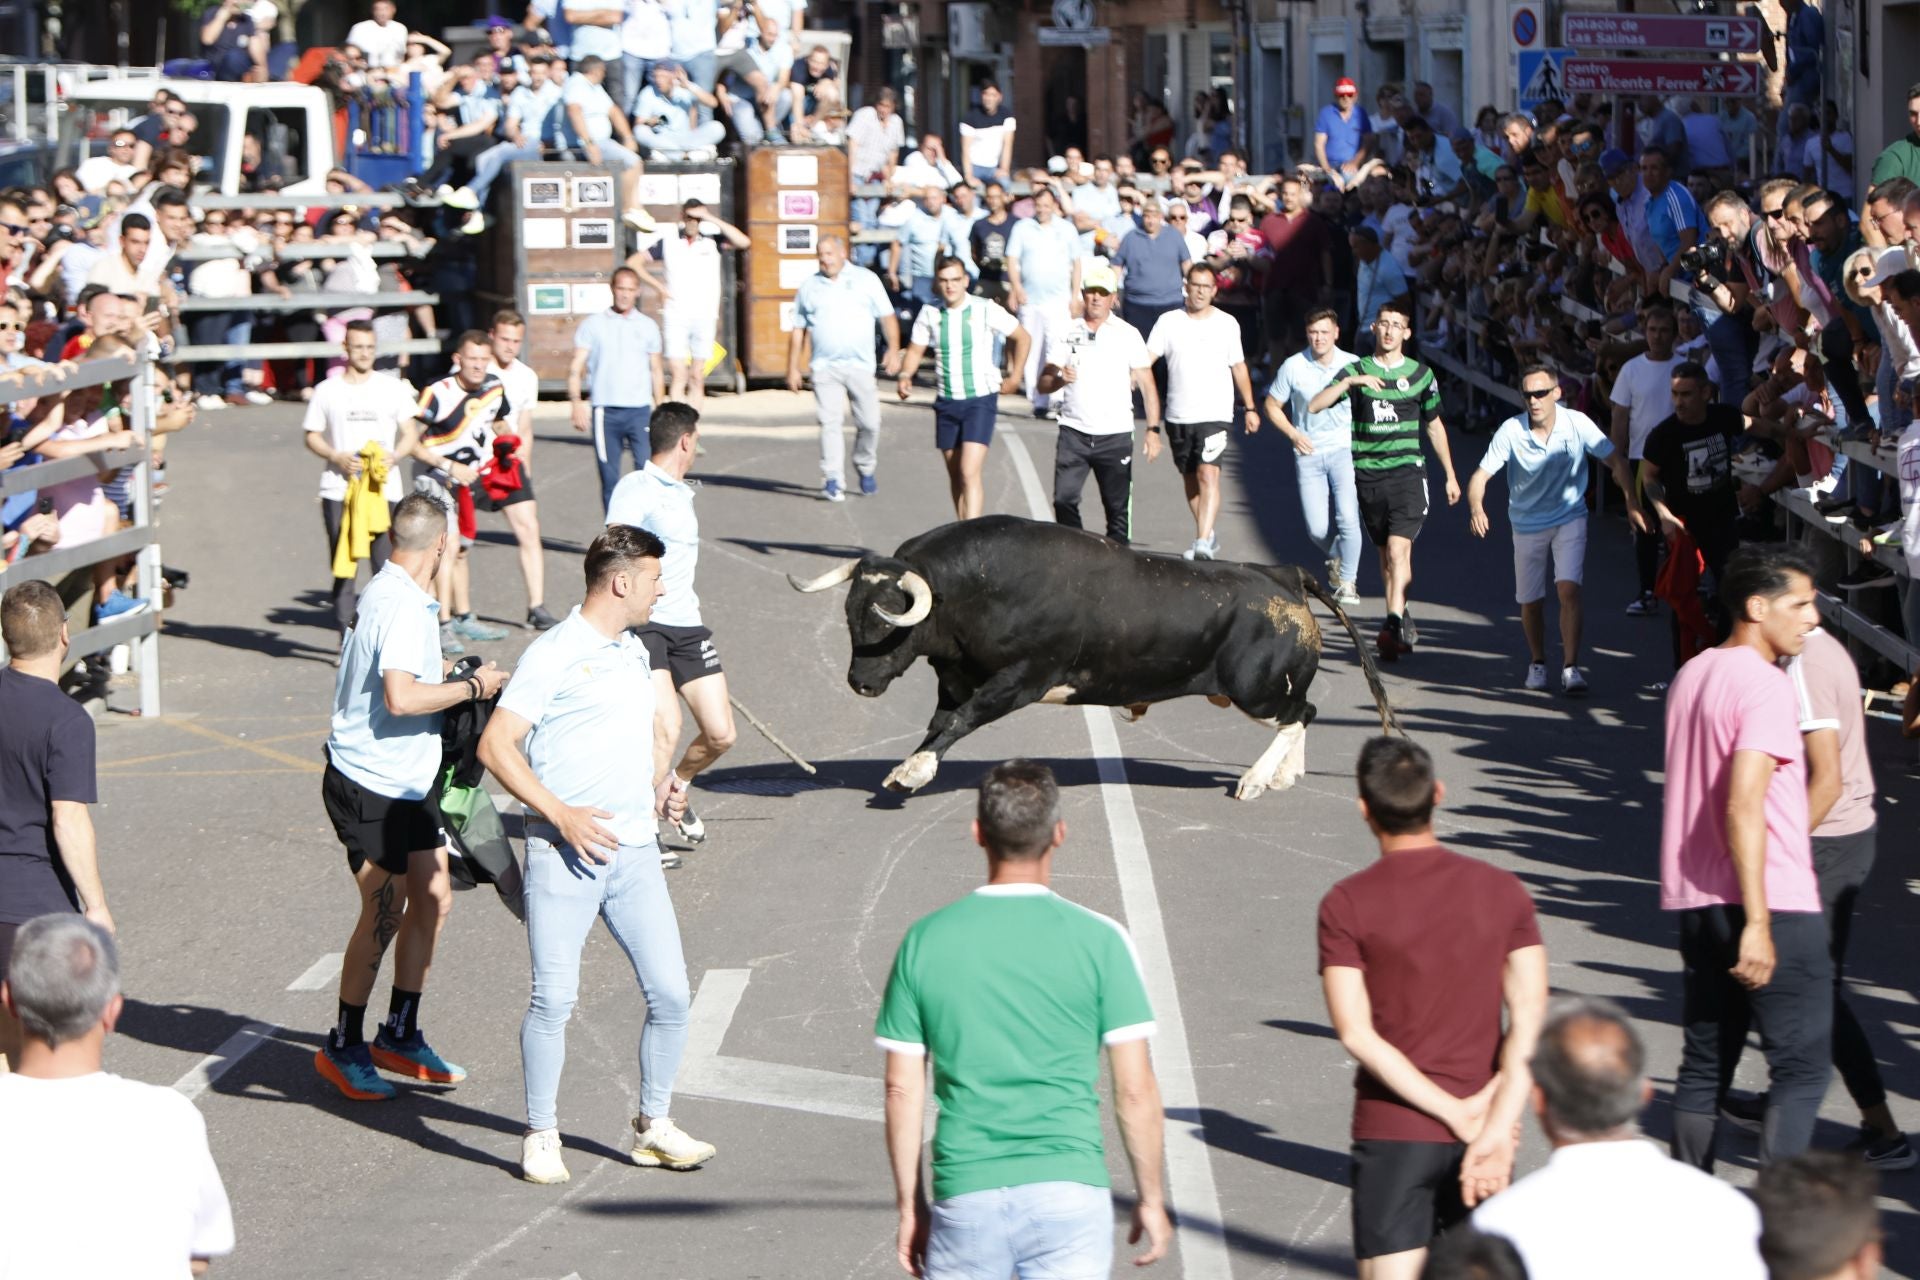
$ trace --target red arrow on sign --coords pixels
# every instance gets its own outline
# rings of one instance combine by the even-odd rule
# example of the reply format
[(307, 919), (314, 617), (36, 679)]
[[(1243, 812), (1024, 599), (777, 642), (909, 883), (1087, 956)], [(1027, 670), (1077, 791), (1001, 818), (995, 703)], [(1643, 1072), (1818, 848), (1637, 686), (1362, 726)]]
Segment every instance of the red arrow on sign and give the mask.
[(1758, 90), (1759, 78), (1754, 64), (1737, 62), (1705, 62), (1579, 59), (1567, 59), (1562, 68), (1562, 87), (1569, 92), (1630, 93), (1653, 93), (1663, 95), (1721, 96), (1750, 96)]

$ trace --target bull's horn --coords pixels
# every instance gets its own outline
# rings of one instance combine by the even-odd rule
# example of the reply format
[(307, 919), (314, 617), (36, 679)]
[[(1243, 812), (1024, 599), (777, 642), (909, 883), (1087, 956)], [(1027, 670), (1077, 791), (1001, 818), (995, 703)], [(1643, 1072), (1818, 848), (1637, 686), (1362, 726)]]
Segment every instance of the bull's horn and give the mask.
[(847, 582), (855, 571), (859, 563), (859, 559), (850, 559), (821, 575), (811, 579), (801, 579), (789, 574), (788, 581), (795, 590), (805, 593), (814, 593), (834, 587)]
[(898, 615), (892, 614), (877, 603), (872, 605), (873, 612), (884, 621), (896, 627), (911, 627), (924, 620), (930, 613), (933, 601), (931, 588), (924, 578), (912, 571), (907, 571), (900, 579), (900, 587), (909, 594), (911, 602), (908, 612)]

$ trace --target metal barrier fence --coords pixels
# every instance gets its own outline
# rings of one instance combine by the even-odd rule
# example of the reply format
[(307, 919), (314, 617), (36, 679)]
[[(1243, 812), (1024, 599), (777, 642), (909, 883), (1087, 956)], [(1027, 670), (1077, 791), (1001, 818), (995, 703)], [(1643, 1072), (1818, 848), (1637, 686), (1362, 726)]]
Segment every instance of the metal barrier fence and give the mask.
[[(153, 606), (145, 612), (89, 626), (71, 636), (67, 665), (122, 644), (130, 644), (139, 684), (139, 707), (143, 717), (161, 714), (158, 627), (163, 588), (160, 548), (154, 523), (150, 453), (155, 417), (156, 387), (154, 362), (131, 354), (84, 362), (66, 372), (55, 365), (29, 369), (7, 382), (10, 398), (25, 399), (129, 380), (128, 423), (139, 441), (131, 449), (17, 466), (0, 473), (0, 499), (91, 474), (105, 468), (133, 467), (131, 526), (92, 541), (23, 557), (0, 569), (0, 593), (20, 582), (38, 579), (58, 585), (65, 578), (134, 554), (137, 567), (134, 595)], [(90, 614), (93, 590), (90, 574), (84, 588)]]

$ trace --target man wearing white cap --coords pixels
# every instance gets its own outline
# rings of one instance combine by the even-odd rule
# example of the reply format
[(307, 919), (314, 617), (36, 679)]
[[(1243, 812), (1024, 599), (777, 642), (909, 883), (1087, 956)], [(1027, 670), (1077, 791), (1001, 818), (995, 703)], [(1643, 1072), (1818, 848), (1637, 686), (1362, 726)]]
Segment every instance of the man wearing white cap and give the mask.
[(1099, 485), (1108, 536), (1125, 545), (1130, 537), (1133, 424), (1131, 395), (1137, 387), (1145, 407), (1147, 424), (1146, 457), (1150, 463), (1160, 452), (1160, 401), (1151, 371), (1154, 358), (1138, 330), (1112, 314), (1117, 279), (1104, 260), (1093, 260), (1080, 271), (1081, 317), (1047, 332), (1036, 389), (1052, 398), (1059, 426), (1053, 494), (1056, 522), (1080, 529), (1080, 498), (1090, 470)]

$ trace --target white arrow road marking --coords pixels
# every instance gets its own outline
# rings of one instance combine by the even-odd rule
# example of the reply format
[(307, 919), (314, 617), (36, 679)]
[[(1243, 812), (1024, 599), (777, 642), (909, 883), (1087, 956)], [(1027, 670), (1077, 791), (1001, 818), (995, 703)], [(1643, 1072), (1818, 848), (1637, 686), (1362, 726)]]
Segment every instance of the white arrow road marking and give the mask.
[(190, 1100), (196, 1098), (215, 1083), (244, 1057), (268, 1041), (279, 1027), (262, 1022), (249, 1022), (214, 1051), (202, 1059), (173, 1085), (174, 1089)]
[(877, 1123), (885, 1122), (881, 1078), (724, 1056), (719, 1050), (751, 976), (750, 969), (711, 969), (705, 972), (689, 1014), (689, 1038), (675, 1090), (677, 1094), (748, 1103)]

